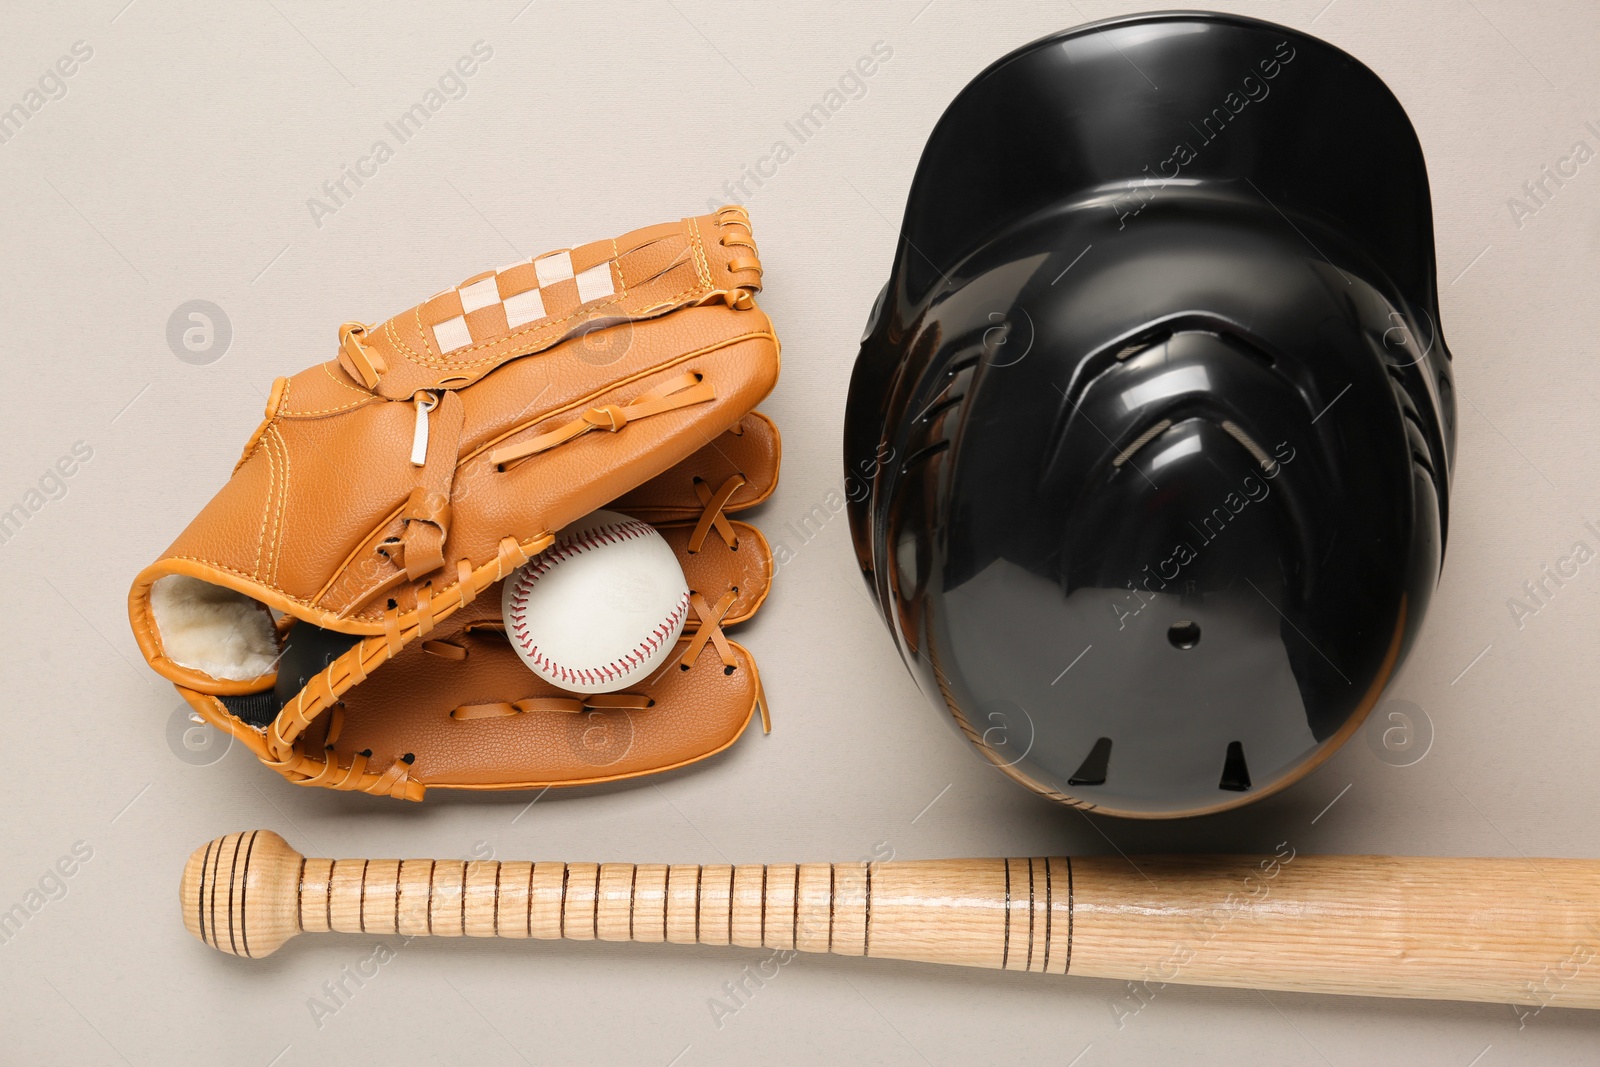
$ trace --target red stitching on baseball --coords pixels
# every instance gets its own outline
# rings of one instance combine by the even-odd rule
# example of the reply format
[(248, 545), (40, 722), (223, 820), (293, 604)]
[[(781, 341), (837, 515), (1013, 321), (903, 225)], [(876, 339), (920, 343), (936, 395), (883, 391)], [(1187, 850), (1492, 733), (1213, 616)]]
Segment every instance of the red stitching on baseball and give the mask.
[(650, 535), (654, 528), (636, 520), (595, 527), (553, 544), (523, 568), (513, 588), (513, 629), (518, 644), (531, 661), (549, 674), (567, 683), (595, 684), (597, 680), (612, 681), (625, 675), (624, 660), (630, 669), (657, 652), (685, 617), (689, 607), (689, 594), (684, 592), (669, 615), (632, 650), (602, 666), (586, 668), (572, 668), (548, 659), (531, 640), (522, 621), (527, 598), (537, 581), (556, 564), (592, 549)]

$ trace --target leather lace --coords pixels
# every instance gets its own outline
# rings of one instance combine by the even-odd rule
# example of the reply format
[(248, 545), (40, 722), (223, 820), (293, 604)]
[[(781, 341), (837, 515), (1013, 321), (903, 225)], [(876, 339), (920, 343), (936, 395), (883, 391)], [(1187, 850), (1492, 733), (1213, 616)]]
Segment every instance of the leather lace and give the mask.
[(361, 345), (360, 338), (371, 328), (360, 322), (352, 321), (341, 324), (338, 333), (340, 350), (338, 360), (342, 367), (369, 390), (374, 390), (387, 367), (380, 354)]
[(618, 431), (630, 422), (715, 399), (715, 390), (700, 373), (690, 371), (677, 377), (623, 405), (614, 404), (590, 408), (579, 418), (525, 442), (493, 450), (490, 454), (490, 462), (503, 471), (509, 463), (547, 450), (595, 430)]
[(750, 255), (742, 257), (737, 256), (729, 261), (727, 269), (734, 273), (753, 271), (759, 279), (763, 272), (759, 259), (759, 253), (749, 226), (748, 216), (741, 208), (725, 207), (717, 213), (717, 225), (722, 231), (718, 243), (724, 247), (741, 247), (749, 249)]
[[(708, 604), (704, 596), (697, 592), (691, 592), (690, 601), (691, 611), (696, 620), (696, 630), (679, 663), (679, 670), (690, 670), (708, 644), (715, 649), (722, 662), (725, 674), (732, 674), (740, 665), (732, 646), (722, 629), (721, 623), (737, 600), (739, 590), (735, 586), (722, 596), (714, 605)], [(764, 734), (771, 734), (770, 711), (758, 675), (757, 680), (757, 703), (762, 719)]]
[(494, 702), (459, 706), (450, 712), (450, 718), (459, 720), (506, 717), (533, 712), (550, 712), (571, 714), (601, 710), (644, 710), (654, 705), (654, 700), (645, 694), (620, 692), (553, 697), (527, 698), (513, 702)]
[(731, 550), (738, 550), (738, 537), (733, 525), (723, 511), (733, 495), (748, 482), (742, 473), (729, 477), (716, 491), (712, 491), (709, 484), (698, 478), (694, 479), (694, 490), (703, 507), (703, 511), (692, 532), (688, 542), (688, 551), (695, 554), (701, 549), (708, 534), (714, 528)]

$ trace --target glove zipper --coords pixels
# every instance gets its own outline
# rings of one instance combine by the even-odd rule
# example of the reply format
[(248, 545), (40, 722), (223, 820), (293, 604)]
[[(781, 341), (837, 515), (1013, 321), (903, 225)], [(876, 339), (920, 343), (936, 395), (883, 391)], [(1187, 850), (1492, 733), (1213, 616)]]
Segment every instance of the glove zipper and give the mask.
[(437, 395), (426, 392), (419, 392), (415, 398), (416, 418), (410, 460), (411, 465), (418, 467), (425, 467), (429, 440), (429, 429), (428, 414), (440, 403)]

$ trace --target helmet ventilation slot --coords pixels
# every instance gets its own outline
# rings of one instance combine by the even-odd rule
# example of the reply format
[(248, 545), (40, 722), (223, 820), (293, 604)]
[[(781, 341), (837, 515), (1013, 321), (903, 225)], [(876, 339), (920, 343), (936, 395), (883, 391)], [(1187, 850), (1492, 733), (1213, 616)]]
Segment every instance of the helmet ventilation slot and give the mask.
[(1172, 419), (1162, 419), (1142, 433), (1115, 457), (1112, 464), (1114, 468), (1120, 467), (1137, 452), (1173, 425)]
[(1242, 792), (1251, 789), (1251, 781), (1241, 741), (1232, 741), (1227, 747), (1224, 766), (1218, 788), (1224, 790)]
[(1187, 650), (1195, 647), (1199, 644), (1201, 637), (1201, 629), (1197, 622), (1190, 620), (1182, 620), (1172, 624), (1169, 628), (1167, 634), (1169, 643), (1175, 648), (1181, 650)]
[(938, 454), (948, 450), (951, 446), (951, 442), (946, 438), (919, 450), (907, 457), (900, 467), (900, 473), (905, 474), (915, 467), (925, 462)]
[(1166, 327), (1161, 327), (1129, 341), (1116, 351), (1114, 358), (1116, 362), (1122, 362), (1134, 355), (1164, 343), (1171, 339), (1174, 332), (1172, 328)]
[(1108, 765), (1113, 743), (1109, 737), (1100, 737), (1095, 743), (1091, 750), (1068, 781), (1070, 787), (1090, 785), (1102, 785), (1107, 781)]
[(1270, 471), (1276, 466), (1276, 462), (1240, 427), (1230, 420), (1222, 420), (1221, 428), (1245, 448), (1265, 471)]
[(965, 397), (965, 393), (947, 396), (935, 401), (926, 408), (916, 421), (925, 425), (933, 423), (943, 413), (961, 403)]

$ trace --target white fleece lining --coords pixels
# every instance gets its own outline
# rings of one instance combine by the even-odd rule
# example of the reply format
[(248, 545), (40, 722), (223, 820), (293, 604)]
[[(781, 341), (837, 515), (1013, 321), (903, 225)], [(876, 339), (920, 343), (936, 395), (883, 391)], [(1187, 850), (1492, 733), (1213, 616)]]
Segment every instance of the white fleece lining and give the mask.
[(238, 592), (186, 575), (167, 575), (155, 581), (150, 594), (150, 608), (166, 656), (179, 665), (220, 680), (249, 681), (274, 670), (278, 652), (272, 617), (258, 602)]

